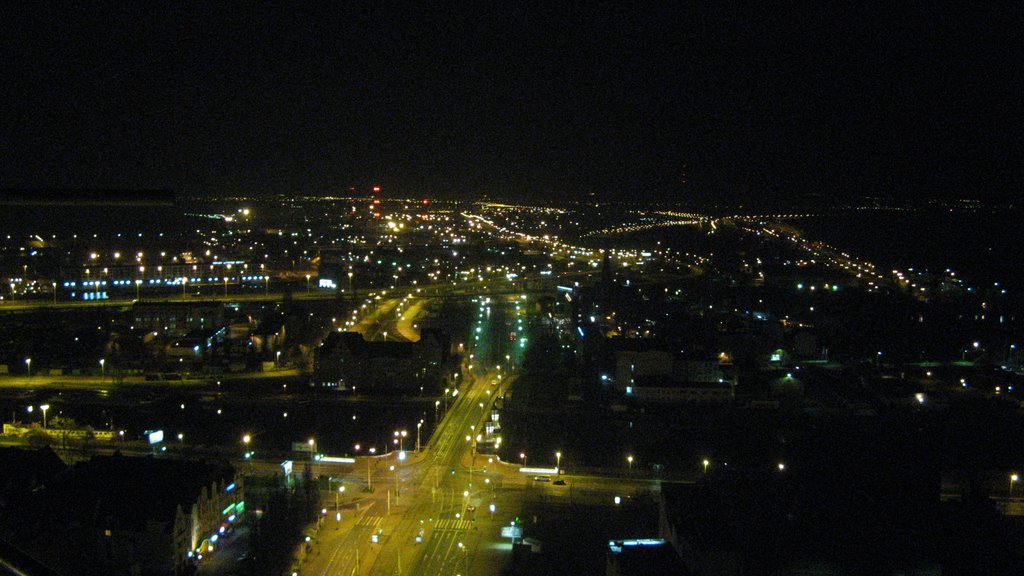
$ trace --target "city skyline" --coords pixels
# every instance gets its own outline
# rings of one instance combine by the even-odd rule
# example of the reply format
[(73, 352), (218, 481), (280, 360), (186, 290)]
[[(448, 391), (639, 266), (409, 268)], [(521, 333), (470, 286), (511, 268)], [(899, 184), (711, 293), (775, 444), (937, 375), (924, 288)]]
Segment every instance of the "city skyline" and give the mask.
[(1024, 296), (1020, 49), (1021, 9), (950, 2), (874, 6), (844, 0), (823, 5), (627, 3), (584, 5), (343, 3), (329, 6), (150, 3), (16, 6), (0, 19), (0, 470), (0, 564), (37, 576), (626, 576), (1024, 574)]

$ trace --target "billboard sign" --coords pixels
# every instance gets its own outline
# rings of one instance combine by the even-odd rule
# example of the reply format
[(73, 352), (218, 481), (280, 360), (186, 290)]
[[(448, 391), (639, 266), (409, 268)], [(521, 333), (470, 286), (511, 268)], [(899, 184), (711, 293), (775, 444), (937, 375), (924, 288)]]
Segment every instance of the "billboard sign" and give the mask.
[(157, 430), (153, 431), (146, 431), (145, 433), (148, 439), (149, 445), (154, 445), (160, 443), (164, 440), (164, 434), (163, 430)]

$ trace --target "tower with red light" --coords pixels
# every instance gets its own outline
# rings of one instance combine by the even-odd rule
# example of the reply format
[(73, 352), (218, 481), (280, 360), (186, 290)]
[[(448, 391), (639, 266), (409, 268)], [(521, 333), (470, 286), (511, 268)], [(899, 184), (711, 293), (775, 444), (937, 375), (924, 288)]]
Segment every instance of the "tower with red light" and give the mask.
[(370, 211), (374, 218), (380, 218), (382, 215), (382, 197), (381, 188), (378, 184), (372, 187)]

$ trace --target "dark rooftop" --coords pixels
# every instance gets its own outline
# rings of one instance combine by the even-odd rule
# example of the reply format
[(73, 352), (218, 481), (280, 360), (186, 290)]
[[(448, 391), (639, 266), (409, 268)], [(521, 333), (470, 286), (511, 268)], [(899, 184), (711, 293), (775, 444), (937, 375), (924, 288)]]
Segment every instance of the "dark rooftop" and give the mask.
[(208, 461), (161, 459), (150, 457), (115, 456), (96, 456), (69, 469), (56, 480), (47, 495), (55, 505), (61, 502), (70, 510), (87, 511), (93, 518), (110, 522), (109, 528), (142, 529), (149, 520), (164, 521), (172, 524), (179, 504), (186, 511), (197, 498), (201, 490), (215, 481), (227, 482), (234, 478), (234, 469), (225, 461)]

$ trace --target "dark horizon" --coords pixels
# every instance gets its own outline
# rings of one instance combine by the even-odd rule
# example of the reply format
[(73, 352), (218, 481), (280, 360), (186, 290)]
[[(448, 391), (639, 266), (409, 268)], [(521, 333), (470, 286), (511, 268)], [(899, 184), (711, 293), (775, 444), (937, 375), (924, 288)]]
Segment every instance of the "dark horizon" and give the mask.
[(1013, 201), (1022, 191), (1020, 125), (1019, 9), (982, 11), (946, 1), (923, 8), (876, 9), (848, 2), (813, 10), (779, 6), (690, 8), (622, 5), (584, 12), (569, 8), (541, 11), (502, 7), (390, 10), (377, 6), (337, 7), (326, 15), (263, 7), (243, 12), (217, 7), (22, 8), (5, 18), (4, 106), (9, 113), (0, 130), (7, 154), (0, 166), (0, 188), (174, 189), (183, 196), (340, 194), (377, 184), (399, 195), (463, 198), (579, 199), (799, 204), (811, 200), (865, 196)]

